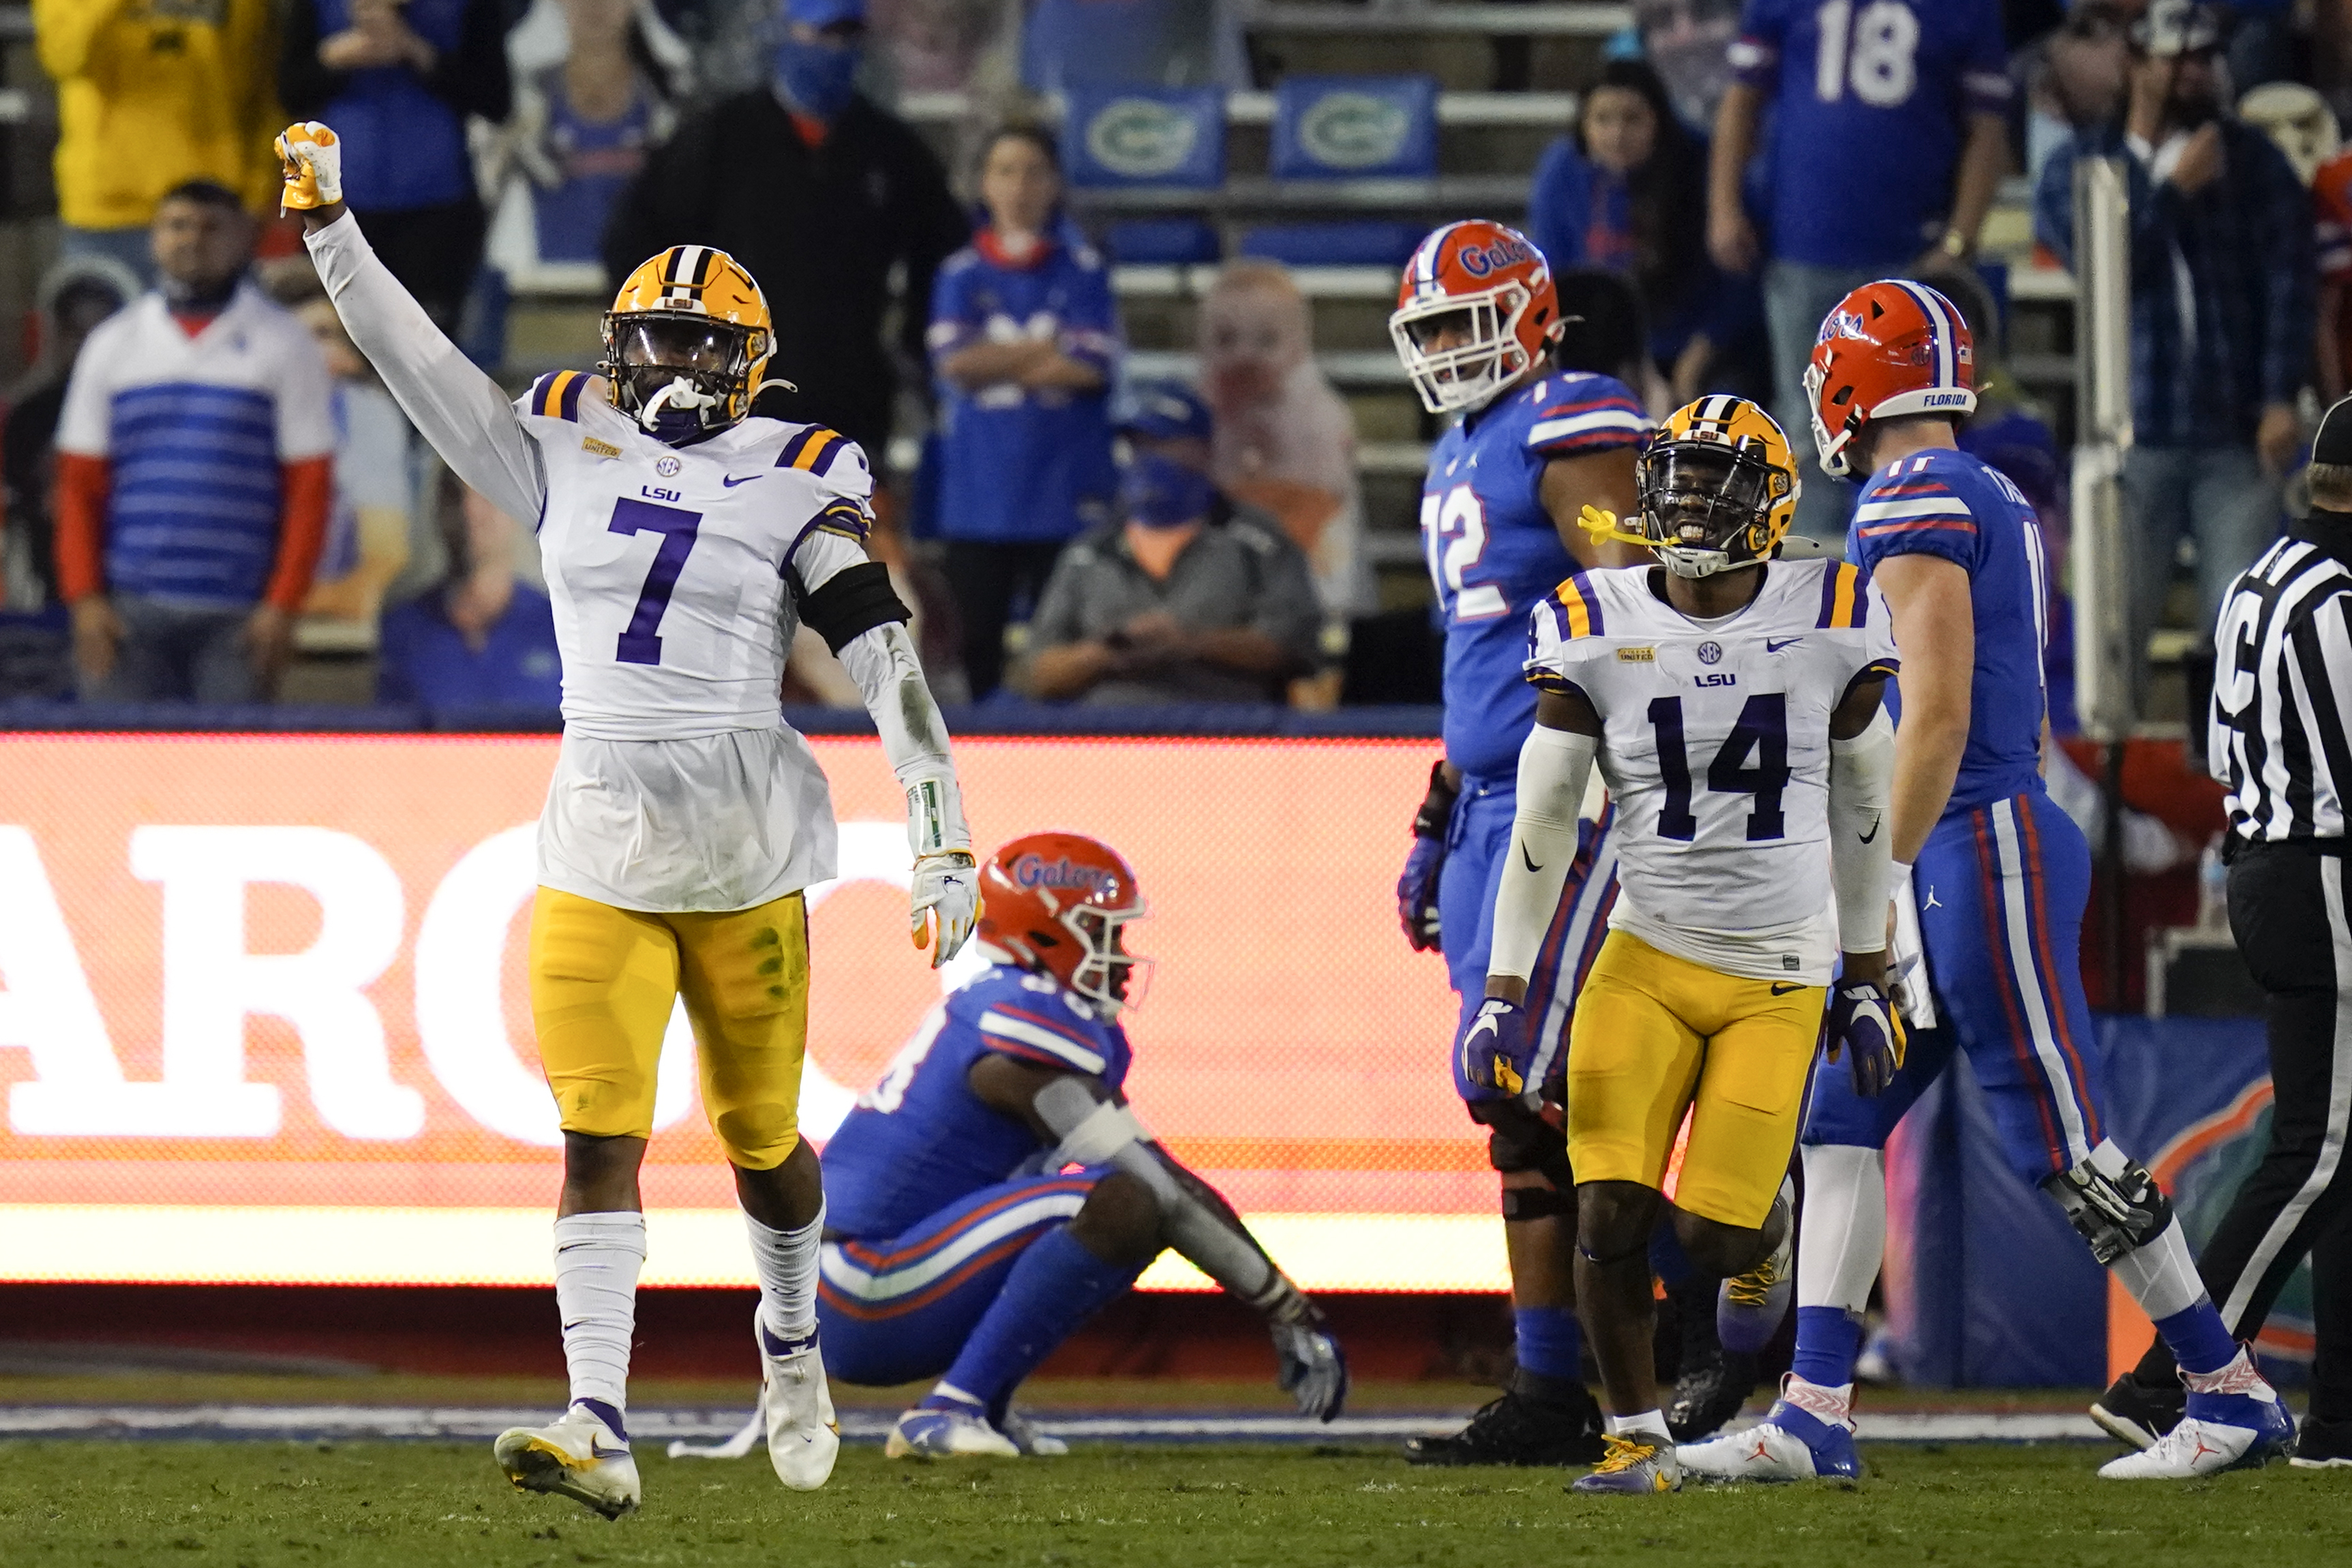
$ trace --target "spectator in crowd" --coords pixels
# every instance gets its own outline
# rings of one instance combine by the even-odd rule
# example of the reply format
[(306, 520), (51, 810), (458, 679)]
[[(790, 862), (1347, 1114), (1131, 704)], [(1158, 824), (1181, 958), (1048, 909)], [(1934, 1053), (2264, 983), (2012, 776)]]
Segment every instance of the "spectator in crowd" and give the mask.
[(273, 690), (323, 542), (331, 495), (331, 395), (324, 362), (308, 332), (247, 280), (256, 228), (235, 192), (199, 181), (165, 194), (153, 222), (153, 261), (163, 284), (92, 331), (68, 383), (57, 438), (57, 560), (59, 592), (71, 609), (76, 661), (84, 697), (112, 701), (184, 698), (218, 704), (262, 700)]
[(1033, 127), (1008, 127), (992, 133), (982, 149), (977, 183), (986, 219), (971, 246), (947, 260), (934, 284), (928, 342), (940, 388), (940, 529), (963, 631), (962, 660), (975, 700), (989, 696), (1002, 679), (1004, 629), (1014, 605), (1034, 605), (1065, 541), (1108, 519), (1116, 481), (1107, 395), (1119, 350), (1116, 309), (1104, 260), (1061, 223), (1059, 159), (1054, 139)]
[[(1764, 259), (1763, 295), (1777, 381), (1777, 414), (1811, 475), (1811, 426), (1801, 381), (1823, 317), (1853, 289), (1882, 276), (1973, 258), (1981, 224), (2005, 171), (2010, 81), (1998, 0), (1893, 0), (1848, 11), (1800, 0), (1747, 0), (1740, 35), (1729, 54), (1737, 75), (1718, 110), (1708, 178), (1708, 251), (1726, 272), (1746, 275)], [(1766, 109), (1772, 110), (1769, 247), (1742, 205), (1742, 182)], [(1796, 526), (1819, 539), (1843, 535), (1852, 488), (1815, 479), (1805, 485)]]
[(2322, 399), (2333, 402), (2352, 389), (2352, 149), (2329, 156), (2314, 172), (2310, 182), (2315, 218), (2316, 260), (2319, 279), (2315, 374)]
[(281, 262), (268, 277), (268, 293), (296, 316), (317, 343), (331, 380), (331, 416), (336, 437), (332, 501), (327, 532), (304, 609), (304, 616), (359, 627), (373, 640), (386, 592), (409, 563), (417, 454), (414, 433), (403, 412), (354, 346), (306, 256)]
[(1536, 172), (1529, 198), (1528, 235), (1556, 269), (1593, 266), (1628, 274), (1642, 292), (1652, 331), (1649, 356), (1676, 407), (1708, 390), (1727, 390), (1718, 368), (1719, 352), (1752, 333), (1759, 321), (1753, 284), (1717, 273), (1706, 253), (1705, 214), (1689, 197), (1704, 183), (1706, 144), (1675, 118), (1658, 74), (1643, 60), (1609, 61), (1596, 85), (1582, 97), (1575, 128), (1548, 148)]
[(5, 547), (0, 547), (0, 573), (5, 573), (6, 608), (32, 612), (57, 601), (54, 543), (55, 437), (70, 375), (89, 333), (143, 290), (136, 276), (110, 257), (87, 253), (60, 258), (39, 281), (36, 302), (41, 331), (41, 359), (29, 384), (13, 402), (0, 428), (0, 477), (5, 484)]
[(1284, 268), (1267, 260), (1239, 260), (1225, 267), (1201, 302), (1198, 333), (1202, 389), (1213, 417), (1213, 476), (1223, 493), (1274, 517), (1307, 558), (1327, 617), (1323, 651), (1336, 659), (1346, 651), (1349, 620), (1377, 610), (1377, 588), (1362, 554), (1362, 502), (1357, 476), (1354, 417), (1315, 359), (1310, 304)]
[(160, 5), (133, 0), (34, 0), (33, 16), (40, 64), (57, 85), (58, 124), (54, 163), (62, 255), (104, 254), (131, 269), (143, 284), (153, 280), (148, 230), (162, 195), (191, 180), (207, 180), (235, 192), (253, 211), (273, 203), (279, 176), (270, 141), (282, 123), (269, 78), (268, 53), (277, 0), (213, 0), (209, 5)]
[(379, 647), (377, 697), (383, 702), (415, 703), (431, 710), (493, 709), (534, 710), (551, 713), (560, 709), (562, 668), (550, 598), (531, 584), (518, 582), (513, 568), (515, 523), (476, 493), (460, 486), (462, 505), (441, 512), (456, 524), (445, 544), (450, 573), (438, 587), (383, 612)]
[(1633, 26), (1643, 57), (1652, 62), (1669, 93), (1675, 113), (1685, 128), (1698, 132), (1712, 126), (1732, 76), (1727, 49), (1738, 35), (1741, 0), (1633, 0)]
[(379, 258), (445, 331), (455, 329), (481, 258), (486, 225), (468, 147), (467, 117), (502, 123), (510, 113), (512, 94), (505, 47), (506, 19), (499, 0), (289, 0), (278, 72), (278, 89), (291, 116), (329, 122), (341, 140), (345, 197)]
[(872, 20), (880, 51), (886, 56), (899, 91), (958, 91), (967, 89), (983, 57), (1000, 41), (1009, 21), (1017, 23), (1017, 11), (998, 0), (872, 0)]
[(541, 264), (602, 264), (601, 238), (612, 210), (657, 146), (676, 129), (676, 105), (692, 86), (691, 58), (684, 42), (664, 23), (649, 0), (546, 0), (562, 25), (562, 52), (554, 61), (517, 76), (514, 116), (486, 162), (485, 184), (502, 193), (489, 243), (490, 259), (510, 275), (525, 275)]
[(771, 374), (798, 388), (773, 387), (760, 403), (763, 415), (829, 425), (865, 447), (877, 470), (886, 463), (898, 374), (881, 337), (894, 269), (903, 272), (906, 302), (898, 349), (914, 363), (924, 356), (925, 311), (939, 265), (964, 244), (970, 227), (938, 158), (912, 128), (858, 94), (854, 83), (865, 38), (864, 0), (783, 0), (771, 82), (725, 99), (688, 120), (654, 156), (614, 213), (603, 246), (606, 268), (615, 280), (666, 246), (699, 243), (725, 249), (759, 280), (772, 313), (776, 342)]
[(2060, 26), (2031, 48), (2023, 65), (2027, 86), (2024, 132), (2027, 177), (2037, 180), (2051, 153), (2082, 129), (2105, 123), (2121, 112), (2127, 89), (2126, 30), (2144, 0), (2077, 0)]
[(1279, 701), (1289, 680), (1312, 668), (1321, 616), (1306, 559), (1273, 518), (1222, 496), (1211, 476), (1212, 417), (1204, 402), (1180, 383), (1151, 383), (1133, 389), (1119, 431), (1130, 448), (1118, 495), (1125, 521), (1093, 529), (1065, 550), (1031, 625), (1027, 689), (1036, 697), (1106, 705)]
[(2130, 93), (2122, 119), (2082, 132), (2049, 159), (2036, 194), (2036, 235), (2069, 267), (2073, 261), (2073, 173), (2077, 157), (2113, 156), (2125, 163), (2133, 217), (2131, 312), (2134, 444), (2125, 457), (2121, 485), (2135, 566), (2130, 635), (2137, 689), (2145, 690), (2147, 637), (2158, 619), (2182, 536), (2197, 540), (2200, 636), (2209, 639), (2225, 589), (2280, 531), (2282, 479), (2302, 439), (2294, 405), (2309, 368), (2315, 327), (2315, 233), (2309, 195), (2271, 139), (2229, 115), (2219, 90), (2220, 22), (2212, 8), (2185, 0), (2158, 0), (2131, 33)]

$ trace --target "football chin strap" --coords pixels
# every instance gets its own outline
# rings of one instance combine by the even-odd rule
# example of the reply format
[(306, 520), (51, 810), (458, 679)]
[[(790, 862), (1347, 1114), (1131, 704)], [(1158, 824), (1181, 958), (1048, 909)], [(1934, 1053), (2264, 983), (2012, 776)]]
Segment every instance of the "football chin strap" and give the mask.
[(1616, 513), (1588, 504), (1582, 508), (1578, 523), (1597, 546), (1608, 542), (1628, 543), (1655, 554), (1664, 569), (1684, 578), (1702, 578), (1725, 571), (1763, 564), (1762, 559), (1733, 562), (1724, 550), (1697, 550), (1671, 544), (1623, 529)]
[(1292, 1392), (1302, 1412), (1327, 1421), (1339, 1413), (1347, 1390), (1347, 1369), (1336, 1340), (1321, 1329), (1309, 1301), (1254, 1243), (1181, 1184), (1159, 1154), (1150, 1134), (1129, 1107), (1096, 1099), (1084, 1083), (1070, 1076), (1056, 1076), (1039, 1089), (1032, 1100), (1038, 1116), (1061, 1142), (1047, 1157), (1051, 1165), (1111, 1166), (1133, 1178), (1148, 1191), (1159, 1209), (1170, 1245), (1218, 1284), (1269, 1319), (1281, 1364), (1281, 1385)]

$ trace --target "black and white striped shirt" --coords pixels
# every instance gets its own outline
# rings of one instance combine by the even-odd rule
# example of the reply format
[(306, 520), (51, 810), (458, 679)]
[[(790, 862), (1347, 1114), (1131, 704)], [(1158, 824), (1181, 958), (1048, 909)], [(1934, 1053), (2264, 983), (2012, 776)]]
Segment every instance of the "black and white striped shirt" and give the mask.
[(2292, 536), (2277, 541), (2231, 585), (2216, 629), (2217, 663), (2209, 731), (2209, 766), (2228, 791), (2226, 806), (2233, 832), (2252, 842), (2341, 839), (2347, 833), (2344, 791), (2352, 788), (2352, 567), (2309, 540)]

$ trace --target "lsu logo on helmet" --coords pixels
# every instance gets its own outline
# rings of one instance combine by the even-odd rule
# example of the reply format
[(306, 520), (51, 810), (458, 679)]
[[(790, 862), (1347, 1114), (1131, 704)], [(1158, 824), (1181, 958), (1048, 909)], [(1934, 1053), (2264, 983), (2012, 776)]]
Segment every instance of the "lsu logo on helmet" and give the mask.
[(731, 425), (744, 417), (761, 384), (773, 346), (772, 321), (762, 293), (748, 271), (725, 252), (701, 245), (670, 247), (638, 266), (624, 282), (603, 322), (604, 359), (597, 368), (613, 384), (614, 405), (662, 439), (688, 438)]
[(1626, 536), (1654, 552), (1666, 570), (1691, 578), (1769, 561), (1787, 535), (1801, 489), (1791, 447), (1781, 427), (1763, 408), (1748, 399), (1710, 395), (1672, 414), (1637, 460), (1637, 484), (1642, 508), (1639, 534)]

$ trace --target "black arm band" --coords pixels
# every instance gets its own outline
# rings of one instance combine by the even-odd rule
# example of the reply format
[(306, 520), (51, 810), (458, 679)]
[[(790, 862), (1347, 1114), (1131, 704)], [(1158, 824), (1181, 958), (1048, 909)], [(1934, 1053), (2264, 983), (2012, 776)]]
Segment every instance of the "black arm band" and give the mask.
[(895, 593), (885, 563), (869, 561), (842, 570), (813, 593), (804, 589), (795, 569), (789, 579), (803, 623), (818, 633), (835, 655), (854, 638), (879, 626), (911, 621), (911, 612)]

